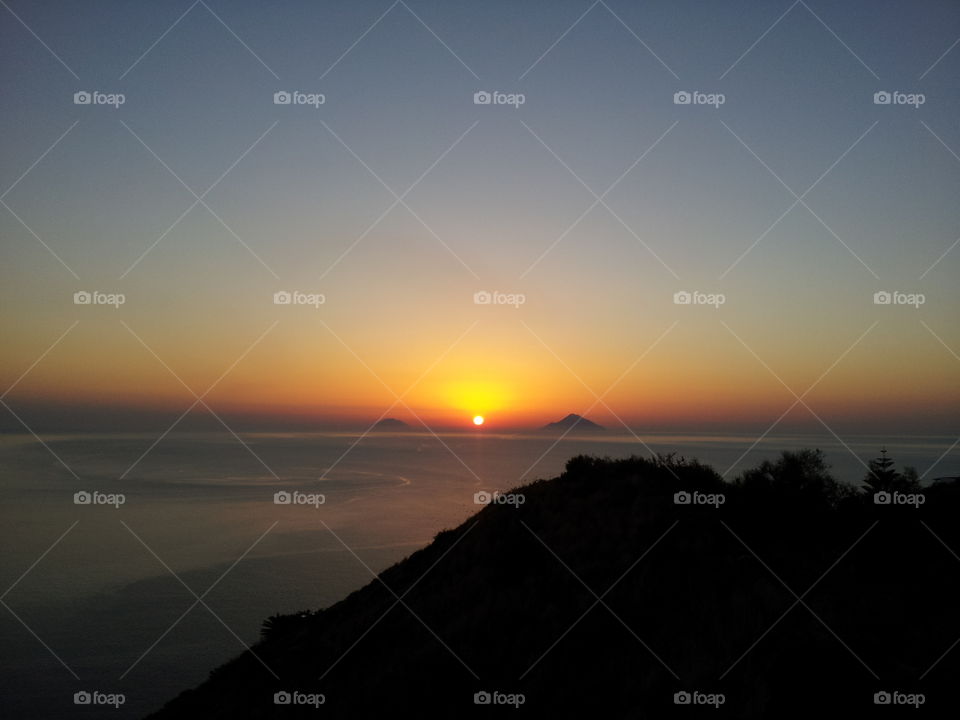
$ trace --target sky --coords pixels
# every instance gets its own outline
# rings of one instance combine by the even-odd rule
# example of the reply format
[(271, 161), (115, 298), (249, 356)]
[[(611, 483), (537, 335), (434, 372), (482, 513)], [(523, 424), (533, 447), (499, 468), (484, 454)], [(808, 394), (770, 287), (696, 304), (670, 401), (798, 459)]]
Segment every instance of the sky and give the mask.
[[(960, 414), (960, 246), (960, 86), (960, 11), (955, 2), (622, 2), (307, 2), (31, 3), (7, 0), (0, 10), (0, 240), (2, 430), (164, 428), (183, 412), (206, 417), (208, 407), (239, 428), (365, 427), (384, 415), (433, 428), (466, 428), (475, 414), (486, 416), (485, 431), (535, 427), (576, 411), (610, 427), (654, 431), (767, 429), (956, 435)], [(275, 104), (275, 93), (293, 93), (301, 102)], [(75, 104), (77, 92), (99, 93), (91, 104)], [(275, 293), (288, 293), (302, 303), (276, 304)], [(74, 302), (77, 293), (99, 293), (89, 305)], [(484, 91), (504, 102), (475, 103)]]

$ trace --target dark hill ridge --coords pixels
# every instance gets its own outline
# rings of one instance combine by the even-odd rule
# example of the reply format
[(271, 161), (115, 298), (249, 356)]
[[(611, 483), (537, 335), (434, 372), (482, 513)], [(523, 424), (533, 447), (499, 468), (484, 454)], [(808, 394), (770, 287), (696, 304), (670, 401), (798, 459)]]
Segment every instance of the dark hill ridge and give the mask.
[[(914, 716), (944, 716), (959, 705), (954, 681), (960, 668), (960, 651), (948, 653), (920, 680), (960, 634), (960, 563), (939, 541), (960, 551), (960, 486), (943, 482), (924, 489), (926, 501), (920, 508), (875, 504), (871, 494), (832, 482), (819, 454), (805, 450), (745, 473), (736, 483), (726, 483), (709, 467), (672, 458), (614, 460), (574, 457), (561, 477), (520, 487), (524, 504), (489, 504), (458, 528), (439, 533), (431, 544), (380, 574), (377, 580), (325, 610), (269, 619), (254, 652), (282, 678), (277, 682), (249, 652), (212, 672), (209, 681), (171, 701), (155, 718), (417, 717), (462, 718), (500, 713), (537, 718), (658, 718), (707, 711), (710, 717), (812, 717), (827, 709), (836, 717), (874, 716), (874, 692), (924, 692), (927, 702)], [(684, 690), (725, 694), (721, 709), (677, 707), (673, 694)], [(320, 709), (274, 704), (274, 692), (296, 690), (326, 696)], [(524, 693), (520, 710), (474, 705), (475, 692)], [(726, 501), (717, 508), (696, 502), (720, 492)], [(675, 493), (704, 493), (688, 504), (676, 504)]]
[(577, 414), (571, 413), (562, 419), (555, 422), (549, 423), (541, 428), (543, 430), (560, 430), (575, 429), (581, 431), (601, 431), (605, 429), (601, 426)]
[(395, 418), (384, 418), (376, 422), (372, 429), (376, 430), (399, 430), (408, 429), (410, 426), (405, 422)]

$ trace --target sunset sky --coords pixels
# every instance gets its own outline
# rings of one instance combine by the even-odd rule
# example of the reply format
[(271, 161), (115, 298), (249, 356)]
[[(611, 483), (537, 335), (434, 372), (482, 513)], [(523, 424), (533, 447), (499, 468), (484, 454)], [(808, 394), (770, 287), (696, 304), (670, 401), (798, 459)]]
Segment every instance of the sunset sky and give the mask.
[[(247, 429), (364, 427), (383, 415), (437, 428), (471, 428), (474, 414), (486, 416), (482, 432), (538, 426), (576, 411), (612, 428), (647, 430), (765, 429), (802, 397), (782, 422), (785, 429), (838, 430), (955, 435), (960, 421), (960, 234), (959, 19), (952, 2), (826, 2), (626, 3), (397, 2), (291, 3), (275, 16), (254, 2), (23, 3), (0, 9), (0, 81), (5, 102), (0, 122), (1, 391), (5, 390), (2, 429), (165, 428), (201, 394), (212, 409)], [(77, 291), (124, 294), (122, 307), (73, 304)], [(121, 107), (73, 104), (77, 91), (124, 94)], [(524, 94), (522, 106), (474, 104), (477, 91)], [(320, 106), (273, 104), (277, 91), (324, 94)], [(877, 291), (923, 294), (922, 306), (874, 304)], [(724, 94), (722, 106), (674, 104), (680, 91)], [(879, 91), (924, 94), (921, 106), (874, 104)], [(721, 307), (674, 304), (680, 291), (724, 295)], [(320, 306), (274, 304), (277, 291), (324, 295)], [(476, 304), (475, 292), (522, 294), (523, 304)]]

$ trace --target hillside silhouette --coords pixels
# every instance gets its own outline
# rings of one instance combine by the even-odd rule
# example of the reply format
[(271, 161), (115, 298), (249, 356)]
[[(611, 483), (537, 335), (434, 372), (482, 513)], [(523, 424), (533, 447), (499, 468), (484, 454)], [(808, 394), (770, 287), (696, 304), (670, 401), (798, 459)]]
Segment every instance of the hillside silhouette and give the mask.
[[(250, 652), (213, 671), (208, 681), (172, 701), (153, 718), (417, 717), (421, 718), (486, 717), (492, 713), (545, 718), (660, 718), (705, 713), (710, 717), (763, 718), (808, 717), (826, 712), (835, 717), (869, 717), (895, 710), (913, 716), (954, 717), (960, 702), (954, 681), (960, 668), (960, 615), (960, 525), (960, 483), (953, 480), (920, 488), (914, 472), (875, 462), (859, 488), (834, 481), (820, 451), (803, 450), (764, 463), (727, 483), (710, 467), (673, 456), (616, 460), (575, 456), (561, 476), (517, 488), (523, 503), (491, 503), (457, 528), (440, 532), (430, 545), (381, 573), (378, 579), (327, 609), (268, 618), (254, 653), (281, 678), (278, 682)], [(322, 707), (274, 704), (275, 692), (322, 693)], [(677, 705), (674, 695), (685, 692), (725, 698), (718, 708)], [(877, 692), (904, 700), (922, 692), (923, 706), (888, 708), (874, 704)], [(475, 704), (475, 694), (487, 692), (524, 701), (518, 708)]]

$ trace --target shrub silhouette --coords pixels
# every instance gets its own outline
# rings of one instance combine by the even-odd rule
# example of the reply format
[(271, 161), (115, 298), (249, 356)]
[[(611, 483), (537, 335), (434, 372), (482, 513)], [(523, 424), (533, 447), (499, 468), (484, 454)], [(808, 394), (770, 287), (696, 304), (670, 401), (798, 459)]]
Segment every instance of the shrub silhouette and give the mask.
[[(924, 489), (927, 501), (920, 509), (875, 505), (866, 488), (847, 487), (833, 479), (821, 451), (786, 452), (727, 483), (710, 467), (673, 455), (612, 460), (581, 456), (570, 459), (562, 476), (516, 488), (527, 497), (523, 506), (488, 505), (457, 528), (440, 532), (430, 545), (381, 573), (378, 579), (327, 609), (270, 618), (254, 651), (281, 679), (276, 681), (249, 651), (213, 672), (207, 682), (170, 702), (155, 718), (318, 717), (313, 707), (273, 706), (273, 693), (284, 689), (325, 694), (324, 717), (361, 718), (386, 714), (424, 718), (487, 716), (491, 708), (473, 704), (474, 692), (524, 693), (523, 707), (495, 709), (526, 717), (670, 717), (686, 709), (673, 704), (675, 691), (723, 692), (727, 701), (710, 717), (807, 718), (828, 708), (836, 716), (873, 716), (873, 694), (883, 689), (926, 693), (925, 712), (941, 718), (956, 710), (955, 676), (960, 669), (960, 650), (947, 652), (959, 634), (960, 564), (945, 546), (960, 550), (960, 483), (943, 481)], [(674, 504), (675, 492), (724, 493), (722, 507)]]

